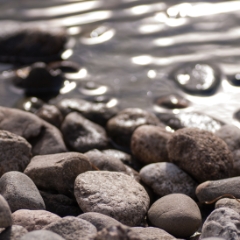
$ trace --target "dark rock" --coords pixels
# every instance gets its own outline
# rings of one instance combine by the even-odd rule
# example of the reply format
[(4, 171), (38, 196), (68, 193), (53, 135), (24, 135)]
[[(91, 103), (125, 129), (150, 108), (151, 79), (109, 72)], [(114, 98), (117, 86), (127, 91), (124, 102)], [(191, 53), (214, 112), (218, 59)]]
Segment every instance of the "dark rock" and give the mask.
[(233, 199), (227, 198), (223, 198), (219, 200), (215, 203), (215, 209), (225, 207), (232, 209), (238, 213), (240, 214), (240, 199)]
[(238, 240), (240, 235), (240, 224), (239, 226), (240, 219), (240, 215), (236, 212), (233, 210), (229, 208), (219, 208), (215, 210), (214, 210), (208, 217), (204, 223), (202, 229), (201, 239), (212, 237), (222, 238), (228, 240)]
[(150, 164), (141, 169), (140, 174), (141, 180), (154, 191), (157, 195), (161, 197), (173, 193), (182, 193), (187, 195), (195, 199), (195, 191), (197, 184), (191, 177), (179, 168), (173, 163), (162, 162), (160, 163)]
[(137, 108), (127, 108), (118, 113), (117, 115), (109, 120), (107, 124), (107, 132), (114, 142), (121, 146), (126, 147), (130, 147), (131, 137), (136, 128), (142, 125), (153, 125), (164, 126), (159, 121), (155, 115), (148, 112), (144, 110)]
[(37, 188), (31, 179), (26, 175), (22, 173), (13, 171), (11, 172), (6, 173), (1, 177), (0, 182), (0, 192), (7, 201), (9, 205), (12, 212), (15, 212), (16, 210), (23, 209), (40, 210), (45, 209), (45, 205), (43, 200)]
[(240, 149), (237, 150), (232, 152), (233, 160), (233, 169), (232, 174), (233, 178), (235, 176), (240, 176)]
[(1, 176), (5, 173), (11, 171), (18, 171), (23, 172), (27, 165), (29, 164), (31, 156), (31, 145), (23, 138), (17, 135), (7, 131), (1, 130), (0, 131), (0, 157), (1, 155), (0, 162), (0, 176)]
[(189, 197), (183, 194), (170, 194), (163, 197), (156, 201), (151, 207), (148, 212), (148, 216), (149, 220), (153, 225), (166, 231), (176, 237), (182, 238), (186, 238), (191, 236), (200, 226), (202, 220), (200, 211), (196, 203)]
[(94, 240), (97, 234), (97, 231), (95, 227), (91, 223), (79, 218), (73, 217), (64, 217), (58, 221), (51, 224), (50, 224), (44, 228), (47, 230), (49, 230), (58, 234), (67, 240)]
[(77, 216), (82, 213), (81, 209), (79, 208), (78, 204), (75, 199), (72, 199), (67, 196), (60, 194), (54, 194), (42, 191), (40, 191), (40, 193), (44, 201), (46, 206), (46, 210), (56, 214), (62, 217), (69, 216)]
[(67, 150), (63, 141), (62, 136), (59, 130), (55, 127), (34, 115), (34, 114), (23, 111), (16, 109), (7, 108), (3, 107), (0, 107), (0, 129), (9, 131), (25, 138), (32, 146), (32, 153), (35, 155), (54, 154), (52, 153), (66, 152)]
[(230, 153), (226, 144), (224, 141), (213, 134), (209, 132), (195, 128), (185, 128), (176, 131), (172, 136), (168, 143), (168, 149), (169, 157), (170, 161), (174, 163), (193, 177), (198, 181), (201, 182), (208, 180), (212, 180), (225, 178), (230, 177), (233, 167), (233, 162), (231, 153)]
[(178, 115), (171, 113), (167, 113), (157, 112), (155, 113), (159, 120), (165, 124), (167, 126), (174, 130), (177, 130), (185, 127), (184, 124), (178, 116)]
[(0, 194), (0, 228), (6, 228), (12, 225), (12, 220), (11, 211), (7, 202)]
[(239, 87), (240, 85), (240, 76), (239, 71), (238, 73), (230, 75), (227, 76), (227, 78), (231, 85), (232, 84), (234, 86)]
[(21, 238), (20, 240), (66, 240), (57, 234), (53, 232), (45, 230), (35, 230), (37, 231), (33, 231), (29, 233), (28, 233)]
[(70, 152), (66, 153), (63, 153), (47, 155), (35, 156), (25, 170), (24, 173), (31, 178), (38, 188), (42, 190), (54, 191), (58, 193), (64, 194), (66, 195), (73, 194), (74, 182), (77, 176), (81, 173), (92, 170), (92, 166), (87, 157), (80, 153), (74, 152)]
[(94, 123), (88, 120), (76, 112), (72, 112), (66, 116), (61, 128), (66, 144), (72, 149), (76, 151), (82, 152), (86, 152), (95, 148), (98, 149), (103, 149), (107, 148), (108, 144), (108, 141), (107, 136), (105, 130), (101, 126)]
[(7, 228), (2, 232), (0, 234), (0, 240), (20, 240), (22, 236), (23, 236), (28, 233), (28, 232), (24, 227), (16, 225), (14, 225), (12, 226)]
[(171, 133), (167, 132), (164, 128), (156, 126), (144, 125), (139, 127), (138, 127), (134, 132), (131, 139), (131, 150), (134, 156), (141, 162), (146, 164), (158, 162), (166, 162), (169, 160), (168, 158), (167, 143), (171, 136)]
[(197, 187), (196, 190), (196, 195), (200, 202), (212, 201), (217, 198), (221, 196), (228, 195), (232, 195), (236, 198), (240, 198), (240, 177), (233, 177), (235, 178), (219, 179), (221, 180), (212, 181), (208, 181), (204, 182)]
[(59, 69), (63, 72), (70, 73), (78, 72), (80, 69), (80, 67), (78, 63), (76, 62), (70, 61), (66, 61), (67, 60), (63, 61), (56, 61), (48, 63), (48, 69), (52, 69), (56, 70)]
[(43, 210), (33, 210), (21, 209), (16, 211), (12, 214), (13, 222), (14, 225), (19, 225), (23, 227), (29, 231), (38, 230), (42, 229), (46, 226), (61, 219), (60, 217), (50, 212)]
[(104, 214), (114, 218), (124, 224), (131, 226), (135, 226), (141, 223), (148, 209), (149, 205), (149, 197), (144, 188), (137, 182), (129, 176), (125, 174), (116, 172), (95, 171), (89, 172), (91, 171), (78, 175), (75, 181), (75, 196), (78, 203), (83, 212), (96, 212)]

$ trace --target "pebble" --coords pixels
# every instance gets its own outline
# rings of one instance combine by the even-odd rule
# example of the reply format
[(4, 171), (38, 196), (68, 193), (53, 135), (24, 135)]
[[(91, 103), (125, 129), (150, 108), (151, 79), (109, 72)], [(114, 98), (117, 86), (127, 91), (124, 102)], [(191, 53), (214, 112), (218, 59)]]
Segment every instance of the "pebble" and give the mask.
[(75, 179), (79, 174), (87, 171), (92, 170), (92, 166), (87, 157), (80, 153), (74, 152), (68, 152), (66, 153), (62, 153), (47, 155), (35, 156), (27, 167), (24, 172), (27, 176), (31, 178), (38, 188), (42, 190), (53, 191), (59, 193), (68, 195), (73, 193), (74, 183)]
[(174, 193), (182, 193), (191, 197), (195, 199), (195, 191), (197, 184), (189, 175), (172, 163), (163, 162), (161, 163), (156, 163), (150, 164), (142, 168), (140, 172), (140, 176), (141, 180), (155, 192), (158, 196), (162, 197), (169, 194)]
[(94, 240), (97, 234), (97, 231), (95, 227), (91, 223), (79, 218), (73, 217), (65, 217), (45, 227), (46, 230), (49, 230), (58, 234), (64, 238), (66, 240)]
[(235, 178), (230, 178), (217, 180), (213, 181), (208, 181), (204, 182), (197, 187), (196, 189), (196, 193), (197, 197), (200, 202), (212, 201), (217, 198), (221, 196), (228, 195), (232, 195), (236, 198), (240, 198), (240, 177), (233, 177)]
[(219, 200), (215, 203), (215, 209), (223, 207), (226, 207), (232, 209), (238, 213), (239, 215), (240, 213), (240, 199), (236, 200), (237, 199), (223, 198)]
[(217, 237), (222, 238), (226, 240), (238, 240), (240, 236), (240, 224), (239, 226), (240, 219), (240, 215), (236, 212), (229, 208), (223, 207), (215, 210), (210, 214), (204, 223), (202, 228), (202, 232), (201, 239), (203, 239), (209, 237)]
[(23, 227), (29, 231), (38, 230), (43, 229), (43, 228), (51, 223), (58, 221), (61, 218), (55, 214), (52, 213), (44, 210), (33, 210), (21, 209), (16, 211), (12, 214), (13, 224), (15, 225), (19, 225)]
[(3, 231), (0, 234), (0, 240), (20, 240), (22, 236), (23, 236), (29, 232), (23, 227), (18, 225), (13, 225), (7, 228)]
[(169, 158), (171, 162), (172, 162), (189, 174), (199, 182), (203, 182), (209, 180), (213, 180), (225, 178), (230, 177), (233, 167), (233, 161), (231, 153), (230, 153), (226, 144), (223, 140), (214, 135), (214, 134), (207, 131), (194, 128), (183, 128), (185, 129), (180, 129), (173, 133), (168, 143), (168, 148)]
[(108, 145), (108, 139), (105, 131), (104, 128), (99, 125), (92, 122), (85, 118), (80, 114), (76, 112), (72, 112), (67, 115), (64, 120), (61, 129), (64, 139), (66, 143), (69, 147), (75, 151), (82, 152), (82, 153), (86, 152), (95, 148), (100, 149), (106, 149)]
[(0, 196), (0, 228), (6, 228), (12, 225), (12, 220), (11, 211), (9, 206), (7, 202), (3, 196), (1, 194)]
[(52, 153), (66, 152), (67, 150), (63, 140), (60, 132), (57, 128), (43, 120), (31, 113), (16, 109), (0, 107), (0, 129), (8, 131), (18, 135), (26, 139), (32, 146), (32, 154), (35, 155), (54, 154)]
[(53, 232), (45, 230), (38, 230), (30, 232), (23, 236), (20, 240), (66, 240), (63, 238), (59, 235)]
[(171, 133), (166, 131), (165, 128), (156, 126), (147, 125), (143, 125), (143, 126), (138, 127), (134, 132), (131, 139), (131, 150), (133, 155), (141, 162), (145, 164), (160, 162), (166, 162), (170, 160), (168, 158), (167, 143), (171, 136)]
[(31, 145), (23, 138), (13, 133), (7, 131), (1, 130), (0, 131), (0, 154), (1, 158), (0, 163), (0, 176), (1, 176), (5, 173), (11, 171), (18, 171), (23, 172), (26, 167), (29, 163), (31, 158)]
[(235, 176), (240, 176), (240, 149), (237, 150), (233, 152), (232, 151), (233, 161), (233, 169), (232, 174), (233, 178)]
[(124, 147), (130, 147), (131, 139), (131, 137), (133, 133), (136, 128), (142, 125), (154, 125), (163, 126), (155, 115), (139, 108), (128, 108), (121, 111), (107, 122), (107, 131), (112, 140), (117, 144)]
[(0, 192), (7, 201), (9, 205), (12, 212), (15, 212), (16, 210), (23, 209), (39, 210), (43, 210), (45, 209), (45, 205), (43, 200), (37, 188), (31, 179), (26, 175), (20, 172), (12, 171), (11, 172), (5, 173), (0, 179)]
[(143, 187), (137, 182), (129, 176), (123, 173), (115, 172), (99, 171), (93, 172), (90, 171), (79, 175), (78, 176), (75, 181), (75, 196), (78, 203), (83, 212), (96, 212), (104, 214), (110, 216), (124, 224), (131, 226), (135, 226), (141, 223), (145, 216), (147, 212), (149, 205), (150, 200), (148, 195)]
[(24, 98), (25, 99), (19, 101), (15, 106), (20, 109), (28, 112), (34, 113), (44, 105), (44, 101), (43, 101), (40, 99), (36, 97), (28, 97)]
[(40, 192), (40, 193), (44, 201), (46, 206), (46, 210), (58, 215), (62, 217), (69, 216), (77, 216), (82, 213), (81, 209), (79, 207), (78, 203), (77, 203), (75, 198), (71, 198), (62, 194), (55, 194), (47, 192), (41, 191)]
[(176, 237), (181, 238), (185, 238), (189, 237), (199, 229), (202, 220), (200, 211), (196, 203), (189, 197), (183, 194), (176, 193), (178, 194), (170, 194), (161, 198), (154, 203), (150, 208), (148, 212), (148, 218), (151, 223), (156, 227), (160, 228), (166, 231), (170, 234)]

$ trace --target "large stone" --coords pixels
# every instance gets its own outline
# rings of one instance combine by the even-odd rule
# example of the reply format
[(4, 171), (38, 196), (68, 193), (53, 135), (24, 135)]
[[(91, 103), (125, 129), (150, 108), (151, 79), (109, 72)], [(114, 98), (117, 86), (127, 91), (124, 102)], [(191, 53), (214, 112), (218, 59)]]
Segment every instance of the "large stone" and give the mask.
[(0, 176), (2, 176), (5, 172), (14, 171), (18, 171), (23, 172), (27, 165), (29, 164), (31, 156), (31, 145), (23, 138), (17, 135), (7, 131), (1, 130), (0, 131)]
[(66, 240), (57, 234), (53, 232), (45, 230), (35, 230), (37, 231), (33, 231), (29, 233), (28, 233), (21, 238), (20, 240)]
[(74, 182), (76, 178), (79, 174), (93, 169), (87, 157), (86, 158), (83, 154), (75, 152), (69, 152), (67, 153), (62, 153), (47, 155), (35, 156), (25, 170), (24, 173), (30, 177), (34, 182), (39, 189), (44, 190), (53, 191), (59, 193), (68, 195), (72, 193), (73, 195)]
[(26, 175), (22, 173), (13, 171), (11, 172), (6, 173), (1, 177), (0, 182), (0, 192), (7, 201), (9, 205), (12, 212), (13, 212), (20, 209), (43, 210), (45, 209), (45, 205), (43, 200), (37, 188), (31, 179)]
[(203, 182), (209, 180), (215, 180), (230, 177), (233, 167), (233, 162), (231, 153), (230, 153), (226, 144), (223, 140), (214, 135), (214, 134), (207, 131), (194, 128), (186, 128), (175, 131), (172, 136), (168, 143), (168, 149), (170, 161), (174, 163), (193, 177), (199, 182)]
[(27, 229), (28, 231), (39, 230), (52, 223), (57, 221), (62, 218), (50, 212), (43, 210), (32, 210), (22, 209), (16, 211), (12, 214), (13, 222), (14, 225), (19, 225)]
[(183, 194), (170, 194), (163, 197), (156, 201), (151, 207), (148, 212), (148, 216), (149, 220), (153, 225), (166, 231), (176, 237), (181, 238), (185, 238), (189, 237), (196, 231), (197, 231), (201, 224), (202, 219), (200, 211), (196, 203), (189, 197)]
[(73, 217), (65, 217), (60, 220), (45, 227), (46, 230), (49, 230), (58, 234), (67, 240), (94, 240), (97, 234), (97, 231), (95, 227), (91, 223), (79, 218)]
[(173, 163), (161, 162), (163, 163), (156, 163), (150, 164), (142, 168), (140, 172), (140, 176), (142, 181), (154, 191), (157, 195), (161, 197), (173, 193), (182, 193), (187, 195), (193, 198), (195, 197), (195, 190), (197, 183), (187, 174), (179, 168)]
[(11, 211), (7, 202), (3, 197), (4, 196), (0, 195), (0, 228), (4, 228), (8, 227), (12, 225), (12, 222)]
[(135, 226), (139, 224), (144, 218), (149, 206), (149, 197), (144, 188), (137, 182), (129, 176), (123, 173), (113, 172), (100, 171), (92, 172), (91, 171), (79, 175), (75, 181), (75, 196), (80, 207), (84, 212), (96, 212), (104, 214), (114, 218), (124, 224), (131, 226)]
[(202, 228), (202, 232), (201, 239), (203, 239), (209, 237), (217, 237), (222, 238), (226, 240), (238, 240), (240, 236), (240, 224), (239, 226), (240, 219), (240, 215), (232, 209), (222, 207), (224, 208), (219, 208), (213, 211), (208, 217), (204, 223)]
[(27, 229), (24, 228), (24, 227), (17, 225), (12, 225), (12, 226), (7, 228), (2, 232), (0, 234), (0, 240), (20, 240), (21, 237), (28, 233)]

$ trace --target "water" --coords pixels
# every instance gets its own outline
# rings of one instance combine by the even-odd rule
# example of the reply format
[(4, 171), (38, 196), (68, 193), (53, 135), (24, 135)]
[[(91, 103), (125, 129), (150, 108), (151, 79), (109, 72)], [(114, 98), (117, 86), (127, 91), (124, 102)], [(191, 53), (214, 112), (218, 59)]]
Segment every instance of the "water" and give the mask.
[[(184, 121), (188, 121), (190, 112), (196, 112), (195, 117), (204, 114), (225, 123), (231, 123), (240, 126), (235, 114), (240, 108), (239, 70), (240, 58), (240, 1), (193, 1), (119, 0), (100, 0), (86, 1), (50, 0), (46, 1), (30, 0), (13, 1), (15, 0), (0, 0), (0, 35), (18, 28), (40, 28), (54, 31), (63, 28), (67, 31), (69, 38), (66, 50), (63, 54), (63, 58), (77, 62), (81, 66), (78, 73), (69, 73), (65, 75), (64, 87), (61, 89), (59, 98), (72, 96), (86, 98), (93, 96), (104, 95), (118, 99), (121, 107), (141, 107), (157, 113), (178, 114), (182, 117)], [(8, 70), (15, 67), (9, 64), (0, 64), (0, 70), (2, 74), (0, 78), (0, 104), (6, 106), (15, 106), (24, 96), (23, 90), (16, 88), (10, 83)], [(165, 96), (170, 94), (174, 94), (186, 98), (190, 103), (187, 108), (173, 109), (165, 108), (155, 104), (157, 98)], [(205, 94), (186, 91), (185, 86), (195, 87), (195, 80), (197, 88), (206, 89), (213, 83), (213, 90)], [(182, 70), (186, 64), (196, 69), (203, 65), (201, 72)], [(98, 86), (92, 89), (85, 86), (87, 81), (96, 82)], [(214, 122), (216, 129), (220, 126)], [(179, 85), (176, 79), (183, 83)], [(194, 121), (199, 126), (199, 121)], [(205, 121), (209, 121), (204, 115)]]

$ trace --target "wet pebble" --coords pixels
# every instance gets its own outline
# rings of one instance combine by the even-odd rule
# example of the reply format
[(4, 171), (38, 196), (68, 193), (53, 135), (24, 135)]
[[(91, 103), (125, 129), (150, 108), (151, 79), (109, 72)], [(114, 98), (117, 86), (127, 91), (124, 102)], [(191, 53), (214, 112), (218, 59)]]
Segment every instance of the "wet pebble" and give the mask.
[(23, 236), (28, 233), (27, 229), (24, 228), (24, 227), (17, 225), (13, 225), (7, 228), (3, 231), (0, 234), (0, 240), (20, 240), (22, 236)]
[(108, 144), (108, 139), (106, 133), (106, 131), (100, 125), (96, 124), (85, 118), (80, 114), (76, 112), (72, 112), (67, 115), (61, 127), (61, 130), (65, 141), (68, 146), (72, 149), (83, 153), (95, 148), (98, 149), (103, 149), (107, 148)]
[(38, 230), (30, 232), (23, 236), (20, 240), (34, 240), (32, 239), (37, 240), (66, 240), (59, 235), (51, 231), (43, 230)]
[(1, 194), (0, 196), (0, 228), (6, 228), (12, 225), (12, 220), (11, 211), (9, 206), (7, 202), (3, 196)]
[(28, 112), (34, 113), (44, 105), (44, 101), (43, 101), (40, 99), (36, 97), (28, 97), (24, 99), (16, 104), (16, 107), (22, 110), (24, 110)]
[(183, 194), (170, 194), (163, 197), (156, 201), (150, 208), (148, 212), (148, 218), (151, 223), (155, 226), (164, 230), (176, 237), (181, 238), (185, 238), (189, 237), (196, 231), (197, 231), (201, 224), (202, 219), (200, 211), (196, 203), (189, 197)]
[(233, 161), (232, 156), (226, 144), (223, 140), (211, 133), (207, 131), (202, 130), (195, 128), (185, 128), (176, 131), (172, 136), (168, 143), (168, 148), (169, 158), (171, 162), (172, 162), (185, 171), (198, 181), (203, 182), (207, 180), (212, 180), (225, 178), (230, 177), (233, 167)]
[(1, 177), (0, 182), (0, 192), (7, 201), (9, 205), (12, 212), (15, 212), (16, 210), (23, 209), (39, 210), (43, 210), (45, 209), (45, 205), (43, 200), (37, 188), (31, 179), (26, 175), (20, 172), (13, 171), (11, 172), (6, 173)]
[(38, 230), (43, 229), (45, 226), (57, 221), (61, 218), (55, 214), (52, 213), (44, 210), (33, 210), (21, 209), (16, 211), (12, 214), (13, 222), (14, 225), (19, 225), (23, 227), (29, 231)]
[(131, 226), (135, 226), (141, 223), (145, 216), (149, 206), (149, 197), (144, 188), (137, 182), (129, 176), (125, 174), (117, 172), (97, 171), (93, 172), (89, 171), (78, 176), (75, 181), (75, 196), (80, 207), (84, 212), (96, 212), (108, 215), (119, 221), (124, 224)]
[(240, 87), (240, 73), (235, 73), (237, 74), (229, 75), (227, 77), (228, 81), (233, 85), (238, 87), (239, 85)]
[(158, 196), (162, 197), (169, 194), (174, 193), (182, 193), (191, 197), (195, 199), (195, 190), (197, 183), (187, 174), (179, 168), (173, 163), (161, 162), (163, 163), (158, 163), (150, 164), (146, 166), (141, 169), (140, 174), (141, 180), (155, 192)]
[(215, 203), (215, 209), (225, 207), (232, 209), (238, 213), (240, 214), (240, 199), (239, 199), (223, 198), (219, 200)]

